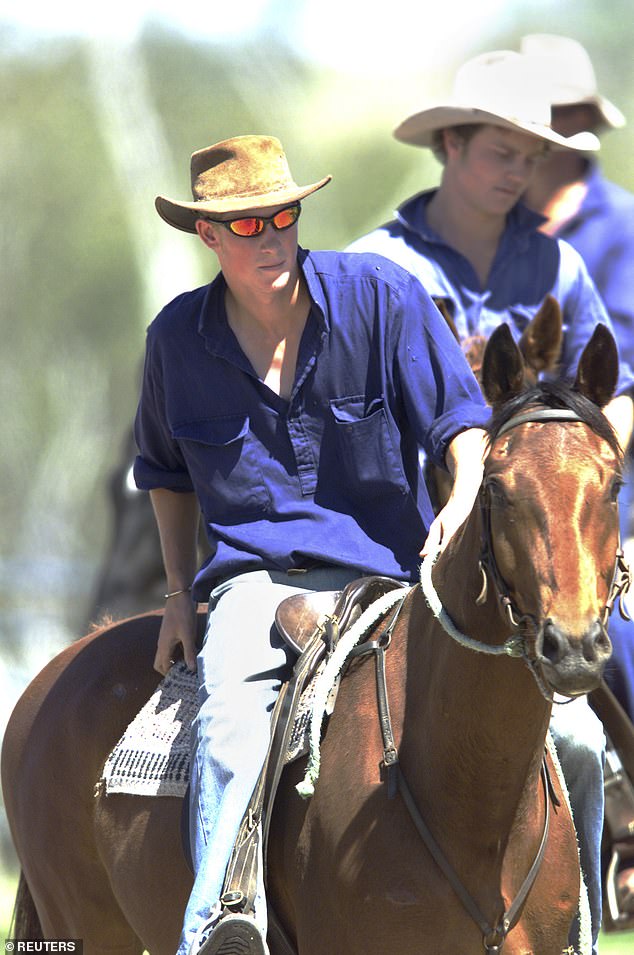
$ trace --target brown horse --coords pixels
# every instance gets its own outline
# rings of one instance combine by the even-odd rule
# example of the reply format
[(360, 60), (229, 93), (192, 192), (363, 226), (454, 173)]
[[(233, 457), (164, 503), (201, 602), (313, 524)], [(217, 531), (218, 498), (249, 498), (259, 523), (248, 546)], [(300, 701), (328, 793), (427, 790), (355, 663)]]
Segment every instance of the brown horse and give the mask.
[[(435, 617), (418, 585), (407, 594), (384, 657), (399, 786), (394, 796), (381, 775), (387, 714), (378, 719), (375, 667), (362, 656), (349, 667), (323, 740), (320, 775), (311, 800), (301, 800), (295, 791), (306, 761), (295, 762), (284, 772), (272, 818), (268, 879), (269, 897), (293, 947), (272, 947), (273, 955), (295, 951), (301, 955), (479, 955), (504, 949), (504, 955), (561, 955), (580, 892), (575, 834), (559, 781), (548, 758), (548, 782), (542, 765), (553, 690), (574, 696), (595, 687), (610, 649), (605, 629), (618, 544), (617, 491), (621, 453), (600, 409), (611, 396), (617, 373), (616, 347), (607, 330), (598, 328), (580, 360), (575, 389), (537, 389), (522, 397), (523, 361), (504, 326), (488, 345), (483, 377), (488, 397), (496, 409), (480, 502), (435, 565), (430, 579), (442, 608)], [(83, 938), (86, 955), (113, 950), (161, 955), (174, 952), (191, 881), (179, 844), (180, 800), (94, 793), (108, 752), (159, 681), (151, 666), (160, 616), (147, 614), (101, 630), (68, 647), (39, 674), (17, 704), (6, 731), (2, 757), (2, 776), (7, 814), (23, 872), (16, 908), (16, 935)], [(438, 848), (428, 846), (427, 828)]]
[[(518, 344), (524, 367), (524, 387), (535, 385), (541, 373), (551, 373), (556, 371), (560, 357), (563, 340), (563, 319), (559, 303), (549, 294), (521, 334)], [(482, 387), (482, 368), (487, 339), (483, 334), (477, 334), (461, 339), (451, 313), (451, 302), (445, 299), (435, 298), (435, 303), (460, 346), (475, 377)], [(435, 511), (439, 511), (449, 497), (452, 481), (448, 472), (436, 467), (426, 460), (425, 467), (425, 477)]]
[[(552, 295), (547, 295), (538, 310), (522, 332), (518, 343), (525, 367), (525, 385), (534, 385), (540, 373), (554, 371), (559, 361), (563, 339), (563, 321), (559, 304)], [(452, 308), (450, 300), (435, 296), (434, 301), (461, 348), (477, 380), (482, 384), (482, 365), (487, 339), (483, 334), (470, 335), (462, 340), (452, 316)]]

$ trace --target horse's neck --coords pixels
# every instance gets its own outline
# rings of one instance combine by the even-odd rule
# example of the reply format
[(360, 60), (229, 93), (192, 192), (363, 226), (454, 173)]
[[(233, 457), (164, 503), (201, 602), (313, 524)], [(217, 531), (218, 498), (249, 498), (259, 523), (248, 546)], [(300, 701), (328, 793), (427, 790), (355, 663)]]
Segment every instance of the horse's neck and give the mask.
[[(487, 814), (494, 828), (511, 821), (523, 799), (527, 784), (530, 790), (537, 786), (550, 708), (541, 695), (527, 666), (519, 659), (489, 656), (460, 646), (433, 617), (421, 596), (410, 618), (410, 637), (407, 653), (407, 687), (425, 687), (424, 693), (406, 692), (402, 751), (406, 774), (414, 776), (414, 785), (423, 801), (440, 786), (445, 802), (468, 803), (473, 791), (482, 793), (482, 804), (478, 810), (480, 823), (485, 827)], [(512, 630), (501, 614), (491, 582), (484, 606), (475, 605), (482, 579), (478, 566), (480, 533), (478, 519), (474, 516), (447, 555), (441, 557), (434, 577), (438, 593), (448, 614), (463, 633), (482, 642), (502, 644)]]
[[(502, 644), (510, 634), (512, 628), (502, 613), (493, 582), (487, 579), (486, 600), (482, 601), (481, 593), (484, 579), (481, 565), (482, 535), (481, 516), (476, 506), (468, 519), (449, 544), (445, 552), (441, 554), (433, 573), (433, 583), (445, 611), (458, 631), (473, 639), (485, 644)], [(452, 642), (448, 634), (445, 639)]]

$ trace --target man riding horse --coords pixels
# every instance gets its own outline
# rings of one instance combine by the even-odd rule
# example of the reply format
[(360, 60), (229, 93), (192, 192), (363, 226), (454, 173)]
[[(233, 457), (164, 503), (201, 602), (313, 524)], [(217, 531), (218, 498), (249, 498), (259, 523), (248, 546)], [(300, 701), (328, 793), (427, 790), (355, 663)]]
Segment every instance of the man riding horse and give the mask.
[[(566, 240), (580, 253), (611, 318), (620, 352), (631, 365), (634, 354), (634, 302), (631, 291), (634, 278), (634, 195), (606, 177), (595, 159), (583, 154), (552, 153), (539, 167), (524, 198), (527, 205), (546, 218), (540, 229), (549, 235)], [(530, 34), (521, 38), (520, 50), (534, 59), (538, 68), (550, 79), (553, 128), (563, 136), (589, 130), (600, 137), (605, 133), (625, 126), (626, 118), (614, 103), (600, 93), (591, 59), (584, 47), (571, 37), (548, 34)], [(634, 622), (616, 613), (610, 620), (609, 633), (614, 651), (604, 678), (634, 724)], [(617, 846), (622, 859), (618, 879), (619, 925), (634, 924), (634, 816), (629, 808), (631, 836), (623, 846), (621, 811), (616, 819), (610, 819), (610, 803), (606, 802), (606, 820), (612, 843)], [(622, 544), (626, 559), (631, 563), (634, 553), (633, 447), (626, 449), (624, 481), (619, 498)], [(614, 779), (609, 783), (612, 800), (622, 784), (625, 794), (634, 783), (622, 777), (621, 784)], [(632, 806), (632, 797), (621, 797)]]
[[(133, 468), (138, 487), (149, 490), (158, 524), (167, 579), (166, 605), (154, 667), (165, 674), (181, 652), (190, 669), (198, 665), (200, 710), (194, 725), (190, 812), (195, 880), (186, 913), (179, 951), (215, 955), (266, 953), (266, 917), (261, 872), (254, 919), (222, 910), (219, 898), (228, 859), (268, 747), (271, 710), (290, 661), (273, 624), (276, 605), (291, 592), (335, 590), (361, 575), (378, 574), (415, 582), (422, 544), (445, 544), (469, 513), (482, 478), (483, 427), (489, 412), (455, 339), (420, 283), (403, 269), (379, 257), (305, 251), (296, 244), (301, 199), (327, 184), (329, 177), (302, 188), (293, 181), (280, 142), (269, 136), (242, 136), (200, 150), (191, 157), (192, 203), (157, 197), (157, 211), (171, 226), (196, 235), (216, 255), (222, 271), (210, 285), (184, 294), (165, 307), (149, 328), (143, 386), (135, 426), (140, 453)], [(435, 520), (418, 464), (418, 447), (454, 474), (452, 497)], [(195, 602), (210, 603), (204, 644), (196, 660)], [(200, 569), (196, 567), (197, 528), (201, 514), (212, 553)]]
[[(405, 119), (393, 133), (399, 141), (432, 150), (443, 166), (440, 186), (404, 201), (394, 219), (350, 245), (352, 251), (380, 253), (408, 269), (449, 313), (461, 339), (477, 334), (487, 335), (505, 321), (517, 340), (548, 294), (561, 304), (565, 331), (559, 372), (562, 377), (573, 376), (580, 351), (598, 321), (611, 327), (606, 311), (578, 253), (569, 245), (538, 232), (542, 219), (519, 202), (536, 168), (548, 151), (594, 151), (600, 143), (589, 131), (566, 138), (551, 128), (550, 88), (530, 57), (508, 51), (496, 51), (473, 58), (457, 72), (452, 96)], [(603, 824), (603, 761), (605, 741), (602, 726), (583, 699), (555, 709), (551, 727), (569, 786), (580, 843), (582, 864), (589, 882), (595, 947), (601, 919), (601, 843)], [(621, 357), (621, 373), (616, 395), (604, 410), (625, 449), (632, 431), (631, 368)]]

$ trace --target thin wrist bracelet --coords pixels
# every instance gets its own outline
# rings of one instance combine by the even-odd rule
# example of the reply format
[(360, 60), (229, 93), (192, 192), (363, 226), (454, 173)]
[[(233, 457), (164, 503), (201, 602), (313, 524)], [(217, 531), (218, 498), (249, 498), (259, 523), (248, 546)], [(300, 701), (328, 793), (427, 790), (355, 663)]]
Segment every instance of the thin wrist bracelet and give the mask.
[(190, 584), (188, 587), (180, 589), (164, 594), (164, 599), (166, 600), (172, 597), (185, 593), (191, 592), (192, 588)]

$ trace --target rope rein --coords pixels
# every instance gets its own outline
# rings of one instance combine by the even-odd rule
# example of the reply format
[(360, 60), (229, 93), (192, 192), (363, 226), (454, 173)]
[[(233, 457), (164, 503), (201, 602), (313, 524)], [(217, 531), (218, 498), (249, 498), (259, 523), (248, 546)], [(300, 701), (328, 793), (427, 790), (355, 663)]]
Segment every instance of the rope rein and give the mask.
[(448, 635), (463, 647), (478, 652), (496, 656), (505, 655), (513, 657), (524, 657), (523, 639), (518, 635), (511, 636), (502, 645), (489, 645), (468, 636), (458, 629), (444, 607), (434, 587), (432, 580), (432, 570), (442, 550), (438, 547), (436, 552), (424, 558), (421, 565), (420, 572), (421, 587), (427, 603), (431, 611)]
[[(433, 614), (448, 635), (461, 646), (473, 651), (492, 656), (506, 656), (522, 659), (529, 669), (543, 698), (550, 703), (565, 705), (573, 701), (574, 697), (558, 700), (549, 688), (539, 670), (538, 663), (527, 654), (523, 637), (519, 634), (509, 637), (502, 645), (490, 645), (467, 636), (458, 629), (442, 604), (432, 582), (432, 569), (440, 554), (440, 548), (434, 554), (425, 558), (421, 566), (420, 575), (421, 587), (427, 603)], [(514, 619), (511, 613), (508, 619)]]

